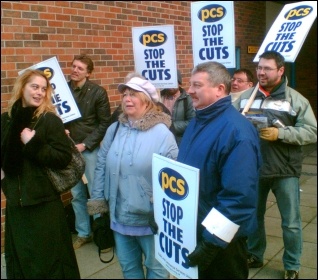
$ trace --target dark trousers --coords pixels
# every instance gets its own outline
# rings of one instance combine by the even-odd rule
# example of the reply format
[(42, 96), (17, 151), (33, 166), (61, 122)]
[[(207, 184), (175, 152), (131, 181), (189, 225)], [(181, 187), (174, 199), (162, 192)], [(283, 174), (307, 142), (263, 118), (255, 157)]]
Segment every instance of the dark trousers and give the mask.
[(246, 238), (240, 238), (230, 243), (226, 249), (220, 251), (207, 270), (201, 271), (199, 266), (199, 279), (247, 279), (249, 271), (247, 261), (247, 249)]

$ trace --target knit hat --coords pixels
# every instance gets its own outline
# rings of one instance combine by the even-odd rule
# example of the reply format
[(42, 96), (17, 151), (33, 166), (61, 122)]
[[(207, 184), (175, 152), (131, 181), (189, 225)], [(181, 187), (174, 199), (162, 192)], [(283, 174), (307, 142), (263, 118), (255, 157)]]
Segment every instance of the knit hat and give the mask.
[(158, 102), (159, 100), (159, 96), (156, 89), (154, 85), (152, 84), (147, 80), (142, 79), (138, 77), (133, 77), (133, 78), (129, 80), (126, 84), (120, 84), (118, 85), (118, 89), (120, 93), (123, 93), (124, 91), (127, 87), (143, 93), (154, 102)]

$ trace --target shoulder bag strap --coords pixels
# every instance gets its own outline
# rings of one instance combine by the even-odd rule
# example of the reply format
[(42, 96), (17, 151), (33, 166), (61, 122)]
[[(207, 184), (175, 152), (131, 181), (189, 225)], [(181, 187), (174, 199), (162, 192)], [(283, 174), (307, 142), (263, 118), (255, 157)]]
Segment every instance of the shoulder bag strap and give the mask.
[(117, 121), (117, 123), (114, 133), (112, 140), (114, 140), (115, 137), (118, 129), (119, 127), (119, 121)]
[(32, 128), (34, 130), (40, 119), (41, 119), (43, 115), (42, 113), (36, 121)]
[(106, 261), (101, 258), (101, 251), (102, 250), (98, 249), (99, 257), (101, 261), (101, 262), (105, 263), (109, 263), (113, 260), (114, 256), (114, 247), (110, 248), (112, 249), (112, 257), (107, 261)]

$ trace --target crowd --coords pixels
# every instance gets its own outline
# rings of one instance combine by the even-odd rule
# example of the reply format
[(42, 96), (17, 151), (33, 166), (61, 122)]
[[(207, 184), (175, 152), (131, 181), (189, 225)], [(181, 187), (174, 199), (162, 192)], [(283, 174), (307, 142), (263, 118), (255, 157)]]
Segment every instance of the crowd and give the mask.
[[(51, 101), (52, 88), (45, 74), (38, 70), (27, 70), (17, 78), (7, 112), (1, 115), (1, 187), (6, 197), (5, 238), (5, 259), (8, 279), (29, 278), (80, 279), (79, 271), (74, 251), (93, 240), (91, 220), (99, 216), (109, 214), (115, 241), (115, 251), (125, 279), (169, 279), (169, 273), (155, 257), (155, 246), (156, 222), (154, 216), (152, 177), (152, 157), (154, 153), (200, 169), (199, 198), (197, 214), (197, 246), (186, 257), (187, 267), (198, 267), (199, 279), (248, 279), (249, 269), (263, 266), (266, 238), (264, 220), (267, 197), (271, 190), (275, 195), (281, 216), (284, 246), (283, 262), (285, 279), (298, 279), (301, 265), (302, 243), (299, 178), (301, 173), (302, 146), (317, 142), (317, 122), (309, 102), (303, 95), (288, 86), (283, 56), (273, 51), (266, 51), (261, 55), (256, 68), (257, 85), (255, 87), (253, 74), (247, 69), (237, 69), (232, 77), (224, 66), (217, 62), (200, 63), (192, 69), (188, 90), (182, 89), (182, 73), (177, 70), (178, 88), (157, 90), (153, 84), (137, 73), (129, 73), (117, 87), (122, 97), (121, 104), (112, 115), (106, 89), (88, 80), (94, 69), (94, 62), (86, 55), (75, 56), (72, 63), (68, 85), (81, 114), (80, 118), (63, 125)], [(71, 189), (77, 237), (73, 244), (60, 196), (55, 190), (46, 175), (44, 168), (63, 169), (70, 160), (72, 152), (66, 135), (71, 136), (86, 162), (84, 177)], [(222, 220), (222, 230), (213, 232), (201, 224), (209, 214), (214, 222)], [(246, 115), (267, 119), (265, 127), (258, 130)]]

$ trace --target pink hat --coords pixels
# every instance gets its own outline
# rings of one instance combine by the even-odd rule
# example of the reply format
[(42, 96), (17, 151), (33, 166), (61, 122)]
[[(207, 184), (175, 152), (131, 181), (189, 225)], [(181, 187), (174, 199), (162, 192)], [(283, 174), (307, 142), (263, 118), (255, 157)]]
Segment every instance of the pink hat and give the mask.
[(120, 93), (123, 93), (124, 91), (127, 87), (133, 89), (137, 91), (142, 92), (149, 98), (155, 102), (157, 102), (159, 101), (159, 97), (156, 89), (154, 85), (152, 84), (147, 80), (142, 79), (138, 77), (133, 77), (133, 78), (129, 80), (126, 84), (120, 84), (118, 85), (118, 89)]

